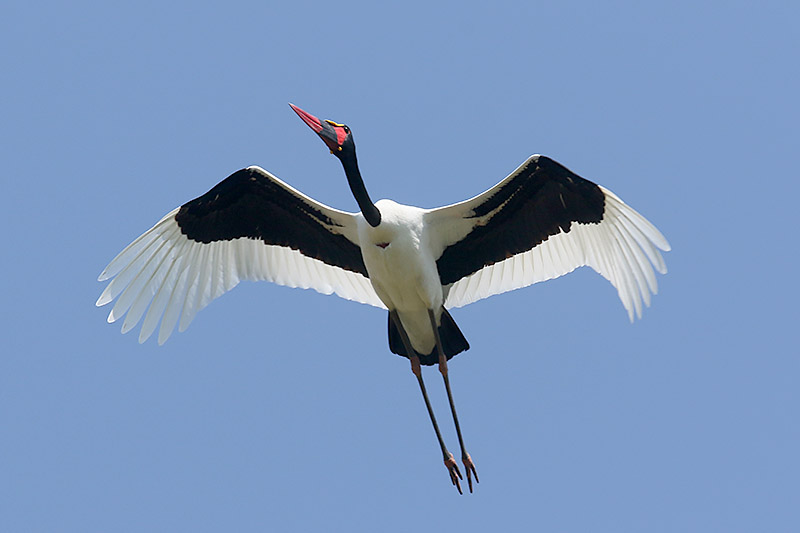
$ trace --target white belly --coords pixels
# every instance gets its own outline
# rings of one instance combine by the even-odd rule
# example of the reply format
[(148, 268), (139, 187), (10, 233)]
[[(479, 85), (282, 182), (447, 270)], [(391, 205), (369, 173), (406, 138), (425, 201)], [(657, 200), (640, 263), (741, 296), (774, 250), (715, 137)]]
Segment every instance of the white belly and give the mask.
[(382, 215), (381, 224), (376, 228), (370, 227), (363, 219), (359, 221), (359, 238), (364, 262), (372, 284), (378, 296), (389, 309), (397, 312), (415, 350), (423, 354), (432, 353), (435, 341), (428, 313), (429, 308), (434, 310), (436, 321), (440, 321), (443, 298), (442, 289), (435, 261), (426, 248), (421, 209), (396, 204), (382, 200), (376, 204)]

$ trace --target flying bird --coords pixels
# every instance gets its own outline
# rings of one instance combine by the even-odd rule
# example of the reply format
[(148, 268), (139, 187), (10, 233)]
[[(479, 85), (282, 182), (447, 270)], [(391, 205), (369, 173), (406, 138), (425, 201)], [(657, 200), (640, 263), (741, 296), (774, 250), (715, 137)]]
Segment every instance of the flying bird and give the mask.
[(444, 381), (470, 490), (478, 479), (475, 465), (465, 448), (449, 380), (447, 360), (470, 347), (448, 310), (495, 295), (567, 274), (587, 264), (613, 284), (632, 322), (657, 291), (656, 272), (667, 273), (661, 251), (671, 250), (666, 238), (648, 221), (607, 189), (581, 177), (547, 156), (533, 155), (494, 187), (466, 201), (430, 210), (384, 200), (372, 203), (359, 170), (352, 132), (347, 125), (320, 119), (290, 104), (303, 121), (316, 132), (342, 165), (360, 212), (350, 213), (322, 205), (256, 165), (235, 172), (206, 193), (173, 210), (119, 253), (99, 276), (99, 281), (111, 280), (97, 301), (99, 307), (116, 300), (107, 320), (112, 323), (123, 317), (122, 333), (128, 332), (143, 319), (138, 342), (146, 341), (160, 324), (157, 342), (164, 343), (176, 326), (183, 332), (200, 310), (243, 280), (267, 280), (284, 286), (308, 288), (388, 310), (388, 339), (391, 352), (409, 358), (424, 399), (451, 481), (461, 494), (462, 473), (442, 437), (422, 378), (421, 365), (437, 365)]

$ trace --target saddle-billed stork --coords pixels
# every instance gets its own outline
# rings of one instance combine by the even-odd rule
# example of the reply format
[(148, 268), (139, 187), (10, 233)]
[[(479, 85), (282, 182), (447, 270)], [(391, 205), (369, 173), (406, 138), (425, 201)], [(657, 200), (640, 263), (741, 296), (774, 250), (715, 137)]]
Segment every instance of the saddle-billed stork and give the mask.
[(470, 489), (477, 470), (464, 446), (448, 376), (447, 360), (470, 347), (447, 309), (466, 305), (481, 299), (563, 275), (587, 264), (613, 284), (632, 322), (658, 290), (654, 269), (666, 274), (666, 267), (659, 250), (671, 250), (665, 237), (648, 221), (610, 191), (583, 178), (546, 156), (533, 155), (497, 185), (469, 200), (436, 209), (423, 209), (386, 200), (371, 202), (359, 170), (352, 133), (347, 125), (320, 119), (290, 104), (303, 121), (316, 132), (340, 161), (361, 213), (342, 212), (317, 202), (256, 165), (237, 171), (201, 196), (173, 210), (123, 250), (98, 277), (101, 282), (112, 278), (96, 303), (102, 307), (118, 297), (107, 319), (111, 323), (126, 315), (121, 331), (128, 332), (145, 316), (138, 341), (148, 340), (160, 321), (158, 344), (165, 342), (177, 324), (183, 332), (199, 310), (243, 280), (267, 280), (286, 286), (307, 288), (388, 309), (389, 350), (410, 359), (453, 484), (461, 491), (459, 467), (443, 441), (424, 385), (420, 365), (437, 364), (445, 384)]

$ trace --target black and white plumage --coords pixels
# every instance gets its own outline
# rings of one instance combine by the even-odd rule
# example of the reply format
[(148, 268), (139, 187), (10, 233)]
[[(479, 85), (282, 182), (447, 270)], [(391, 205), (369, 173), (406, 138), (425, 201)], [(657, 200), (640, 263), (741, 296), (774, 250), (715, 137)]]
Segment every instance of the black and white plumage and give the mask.
[(113, 278), (96, 303), (100, 307), (119, 297), (107, 319), (112, 323), (127, 313), (123, 325), (123, 334), (133, 327), (145, 316), (139, 339), (142, 343), (150, 337), (161, 319), (158, 341), (164, 343), (179, 322), (179, 331), (185, 331), (197, 313), (214, 299), (232, 289), (242, 280), (264, 280), (291, 287), (312, 288), (324, 294), (334, 293), (344, 298), (385, 308), (371, 287), (357, 241), (355, 215), (329, 208), (304, 195), (258, 167), (249, 167), (233, 174), (202, 196), (172, 211), (120, 253), (99, 276), (101, 281)]
[[(659, 230), (610, 191), (584, 179), (546, 156), (534, 155), (494, 187), (470, 200), (435, 209), (422, 209), (385, 200), (371, 203), (359, 171), (351, 132), (347, 126), (320, 119), (291, 106), (340, 159), (361, 213), (349, 213), (322, 205), (255, 165), (235, 172), (205, 194), (172, 211), (121, 252), (100, 275), (99, 280), (111, 280), (96, 303), (99, 307), (117, 299), (108, 317), (109, 323), (125, 317), (121, 331), (128, 332), (144, 317), (139, 339), (143, 343), (159, 325), (158, 342), (164, 343), (176, 327), (185, 331), (197, 312), (243, 280), (265, 280), (292, 287), (308, 288), (390, 310), (389, 333), (391, 350), (425, 364), (439, 363), (447, 384), (446, 360), (470, 346), (446, 310), (562, 275), (584, 265), (590, 266), (613, 284), (632, 321), (657, 291), (656, 272), (667, 272), (660, 252), (671, 249)], [(437, 333), (445, 356), (436, 353)], [(440, 437), (446, 464), (448, 454)], [(451, 478), (457, 484), (451, 464)]]
[[(98, 277), (101, 282), (113, 278), (96, 303), (104, 306), (122, 294), (109, 315), (109, 323), (127, 315), (122, 332), (130, 331), (147, 312), (139, 340), (145, 342), (163, 316), (158, 343), (168, 339), (180, 317), (180, 331), (184, 331), (200, 309), (244, 280), (264, 280), (291, 287), (310, 288), (324, 294), (336, 293), (341, 298), (386, 308), (370, 284), (357, 235), (358, 214), (339, 211), (315, 201), (255, 165), (235, 173), (203, 195), (168, 213), (154, 226), (123, 250)], [(440, 277), (445, 308), (461, 307), (484, 298), (564, 275), (579, 267), (589, 265), (614, 285), (632, 321), (658, 290), (654, 269), (663, 274), (667, 270), (659, 250), (669, 251), (669, 243), (654, 226), (607, 189), (582, 179), (546, 156), (534, 155), (499, 184), (470, 200), (442, 208), (418, 211), (430, 232), (431, 251)], [(385, 200), (381, 210), (406, 208)]]

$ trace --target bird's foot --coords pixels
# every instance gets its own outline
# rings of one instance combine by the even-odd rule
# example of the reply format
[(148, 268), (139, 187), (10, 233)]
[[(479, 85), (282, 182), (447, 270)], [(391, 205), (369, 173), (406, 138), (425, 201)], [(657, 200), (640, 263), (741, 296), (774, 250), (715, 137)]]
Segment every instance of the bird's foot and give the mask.
[(479, 481), (475, 466), (469, 454), (463, 451), (462, 457), (462, 461), (464, 465), (466, 472), (469, 488), (470, 493), (474, 492), (473, 491), (472, 475), (474, 475), (475, 481), (477, 484)]
[(452, 484), (457, 487), (460, 494), (463, 494), (461, 487), (460, 482), (463, 478), (458, 466), (452, 454), (448, 452), (448, 456), (444, 458), (444, 463), (447, 468), (449, 472)]

